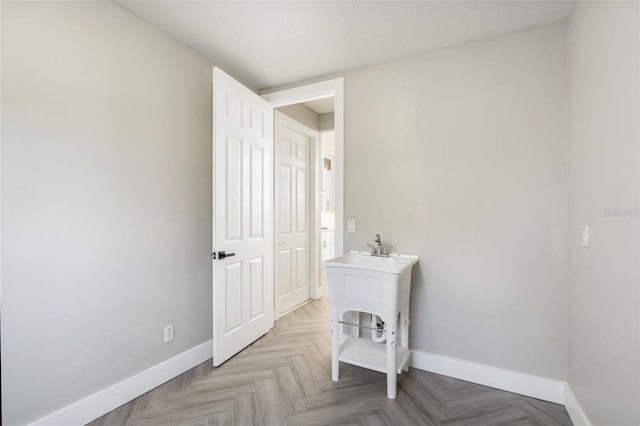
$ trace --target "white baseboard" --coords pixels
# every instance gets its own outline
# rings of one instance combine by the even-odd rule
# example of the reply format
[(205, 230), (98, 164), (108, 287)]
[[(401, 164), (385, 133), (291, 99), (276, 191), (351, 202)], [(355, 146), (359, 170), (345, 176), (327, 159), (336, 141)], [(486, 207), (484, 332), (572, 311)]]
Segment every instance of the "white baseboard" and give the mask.
[[(579, 426), (592, 426), (568, 384), (564, 382), (476, 363), (455, 358), (413, 350), (411, 365), (415, 368), (491, 387), (564, 405), (574, 425)], [(68, 425), (80, 425), (85, 424), (109, 412), (190, 369), (212, 357), (212, 341), (210, 340), (147, 369), (135, 375), (46, 416), (32, 423), (35, 426)]]
[(592, 426), (571, 389), (567, 383), (546, 378), (485, 365), (455, 358), (413, 350), (411, 365), (415, 368), (503, 390), (531, 397), (564, 405), (574, 425), (579, 426)]
[(565, 404), (565, 395), (566, 383), (546, 378), (485, 365), (455, 358), (413, 350), (411, 365), (415, 368), (491, 387), (560, 404)]
[(107, 413), (190, 369), (212, 357), (212, 341), (210, 340), (149, 368), (137, 374), (48, 415), (31, 424), (37, 426), (66, 425), (83, 425)]
[(572, 390), (568, 384), (566, 384), (565, 393), (565, 402), (564, 404), (574, 426), (591, 426), (590, 422), (584, 411), (576, 398)]

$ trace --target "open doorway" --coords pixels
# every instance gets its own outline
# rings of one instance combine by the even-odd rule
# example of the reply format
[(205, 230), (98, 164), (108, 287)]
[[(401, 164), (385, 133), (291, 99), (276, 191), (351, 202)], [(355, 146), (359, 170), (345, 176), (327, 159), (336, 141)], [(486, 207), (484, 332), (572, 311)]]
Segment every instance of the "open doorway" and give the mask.
[[(283, 114), (298, 124), (292, 127), (307, 128), (316, 132), (317, 137), (314, 146), (309, 145), (310, 158), (309, 175), (312, 179), (308, 184), (309, 218), (309, 247), (307, 261), (308, 275), (300, 275), (301, 268), (292, 266), (291, 262), (300, 261), (304, 266), (304, 248), (295, 252), (288, 250), (283, 250), (284, 257), (278, 259), (280, 248), (286, 246), (286, 240), (274, 239), (274, 261), (276, 318), (294, 309), (309, 300), (316, 299), (327, 292), (326, 287), (322, 280), (321, 267), (322, 258), (335, 254), (342, 253), (343, 227), (342, 171), (343, 139), (343, 79), (336, 79), (263, 95), (263, 97), (275, 107), (277, 112)], [(305, 280), (307, 276), (310, 284), (308, 298), (302, 302), (297, 298), (291, 297), (295, 302), (288, 306), (278, 300), (279, 294), (287, 295), (292, 294), (297, 285), (302, 288)], [(287, 197), (293, 187), (288, 184), (285, 190), (285, 211), (294, 211), (289, 208), (291, 201)], [(274, 217), (277, 221), (280, 215), (278, 194), (276, 195), (274, 205)], [(289, 278), (282, 280), (282, 272), (294, 280), (298, 280), (298, 284), (289, 282)], [(289, 181), (290, 172), (285, 170), (283, 176)], [(279, 165), (276, 161), (274, 169), (277, 178)], [(324, 153), (322, 147), (322, 139), (326, 140)], [(290, 143), (284, 142), (285, 152)], [(275, 150), (279, 149), (277, 136)], [(282, 282), (283, 288), (278, 288)]]
[(274, 305), (276, 319), (327, 292), (322, 272), (318, 281), (314, 265), (331, 257), (334, 252), (334, 234), (335, 230), (333, 165), (334, 161), (334, 97), (277, 108), (274, 113)]
[(320, 217), (321, 225), (320, 250), (320, 258), (321, 262), (320, 273), (321, 278), (320, 283), (320, 290), (321, 294), (328, 295), (328, 285), (326, 280), (326, 276), (322, 262), (331, 259), (335, 256), (335, 169), (335, 130), (332, 129), (321, 132), (320, 137), (322, 164), (321, 199)]
[[(219, 365), (267, 332), (273, 327), (275, 313), (274, 302), (274, 197), (273, 117), (275, 108), (335, 96), (336, 155), (335, 159), (336, 239), (336, 252), (342, 253), (342, 184), (343, 80), (337, 79), (273, 93), (260, 97), (218, 68), (213, 68), (212, 110), (213, 114), (212, 152), (212, 233), (213, 351), (214, 366)], [(309, 299), (319, 298), (320, 256), (309, 257), (311, 274)], [(319, 241), (320, 216), (312, 230), (314, 241)], [(319, 206), (319, 189), (314, 198)], [(316, 178), (315, 185), (320, 185), (320, 180)]]
[[(294, 310), (311, 300), (312, 278), (312, 267), (314, 256), (317, 256), (315, 227), (317, 220), (316, 177), (317, 149), (320, 139), (318, 131), (306, 126), (280, 110), (276, 109), (274, 113), (274, 305), (276, 318)], [(304, 105), (296, 105), (304, 111)]]

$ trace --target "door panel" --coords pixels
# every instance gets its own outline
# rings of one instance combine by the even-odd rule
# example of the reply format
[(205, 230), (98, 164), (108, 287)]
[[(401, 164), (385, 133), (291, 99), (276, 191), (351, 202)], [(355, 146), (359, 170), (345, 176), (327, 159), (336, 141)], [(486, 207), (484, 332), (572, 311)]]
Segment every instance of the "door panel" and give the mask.
[(225, 151), (226, 157), (226, 173), (225, 180), (226, 186), (225, 190), (226, 196), (225, 208), (226, 226), (226, 241), (237, 241), (242, 239), (242, 181), (242, 140), (232, 135), (228, 134), (226, 138), (226, 147)]
[(250, 224), (250, 234), (251, 238), (260, 238), (264, 237), (263, 231), (264, 209), (264, 172), (263, 168), (264, 158), (264, 148), (257, 146), (251, 146), (250, 169), (250, 177), (251, 181), (250, 186), (250, 215), (251, 219)]
[[(273, 244), (272, 221), (273, 191), (273, 154), (272, 135), (273, 109), (264, 100), (215, 67), (213, 73), (212, 210), (212, 250), (213, 302), (213, 362), (216, 367), (270, 330), (273, 325)], [(230, 257), (220, 258), (220, 251), (227, 253)]]
[(225, 331), (227, 334), (242, 325), (242, 276), (241, 263), (236, 262), (225, 265), (226, 272), (225, 275), (226, 280), (225, 284), (226, 304), (227, 308), (226, 312)]
[(251, 304), (250, 319), (253, 320), (263, 314), (265, 306), (264, 293), (263, 257), (260, 257), (250, 260), (250, 296)]
[(287, 235), (291, 234), (292, 228), (292, 221), (291, 208), (292, 204), (291, 199), (291, 189), (292, 185), (291, 176), (291, 166), (288, 164), (279, 164), (280, 171), (279, 198), (279, 216), (280, 218), (279, 227), (281, 235)]
[(313, 139), (294, 125), (292, 120), (277, 112), (275, 133), (277, 150), (275, 162), (279, 172), (276, 177), (276, 202), (278, 213), (275, 225), (275, 237), (279, 259), (276, 266), (275, 275), (277, 291), (276, 312), (280, 315), (294, 308), (310, 298), (309, 273), (309, 198), (310, 188), (309, 173), (310, 167), (309, 154)]
[(296, 250), (296, 282), (296, 291), (305, 288), (303, 287), (308, 287), (308, 271), (307, 267), (308, 251), (306, 247), (297, 247)]
[[(292, 278), (290, 273), (285, 273), (280, 275), (279, 284), (279, 292), (280, 296), (285, 296), (291, 294), (292, 290)], [(279, 271), (290, 271), (292, 266), (291, 251), (290, 249), (280, 249), (279, 252)]]
[(302, 234), (307, 232), (308, 212), (307, 194), (308, 190), (307, 170), (297, 167), (296, 170), (296, 221), (296, 233)]

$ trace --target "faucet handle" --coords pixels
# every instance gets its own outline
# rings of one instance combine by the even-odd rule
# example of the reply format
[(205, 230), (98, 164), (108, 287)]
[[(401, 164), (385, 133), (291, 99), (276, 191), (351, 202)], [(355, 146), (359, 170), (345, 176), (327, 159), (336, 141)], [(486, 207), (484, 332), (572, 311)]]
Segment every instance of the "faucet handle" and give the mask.
[(375, 254), (376, 252), (376, 248), (371, 244), (367, 243), (366, 245), (371, 248), (371, 254)]
[(395, 250), (395, 247), (392, 245), (388, 244), (383, 247), (383, 253), (384, 255), (388, 255), (392, 252), (391, 251)]

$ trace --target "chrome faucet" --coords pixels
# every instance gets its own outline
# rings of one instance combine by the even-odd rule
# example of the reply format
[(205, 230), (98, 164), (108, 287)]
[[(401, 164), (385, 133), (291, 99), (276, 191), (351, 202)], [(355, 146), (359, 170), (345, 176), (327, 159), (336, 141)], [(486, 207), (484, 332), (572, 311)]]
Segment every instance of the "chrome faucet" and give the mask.
[(374, 242), (374, 245), (370, 244), (366, 245), (371, 248), (371, 255), (374, 256), (389, 256), (388, 250), (383, 249), (383, 245), (381, 239), (380, 234), (376, 234)]
[(379, 255), (382, 254), (382, 243), (381, 239), (380, 234), (376, 234), (374, 242), (375, 244), (375, 254)]

